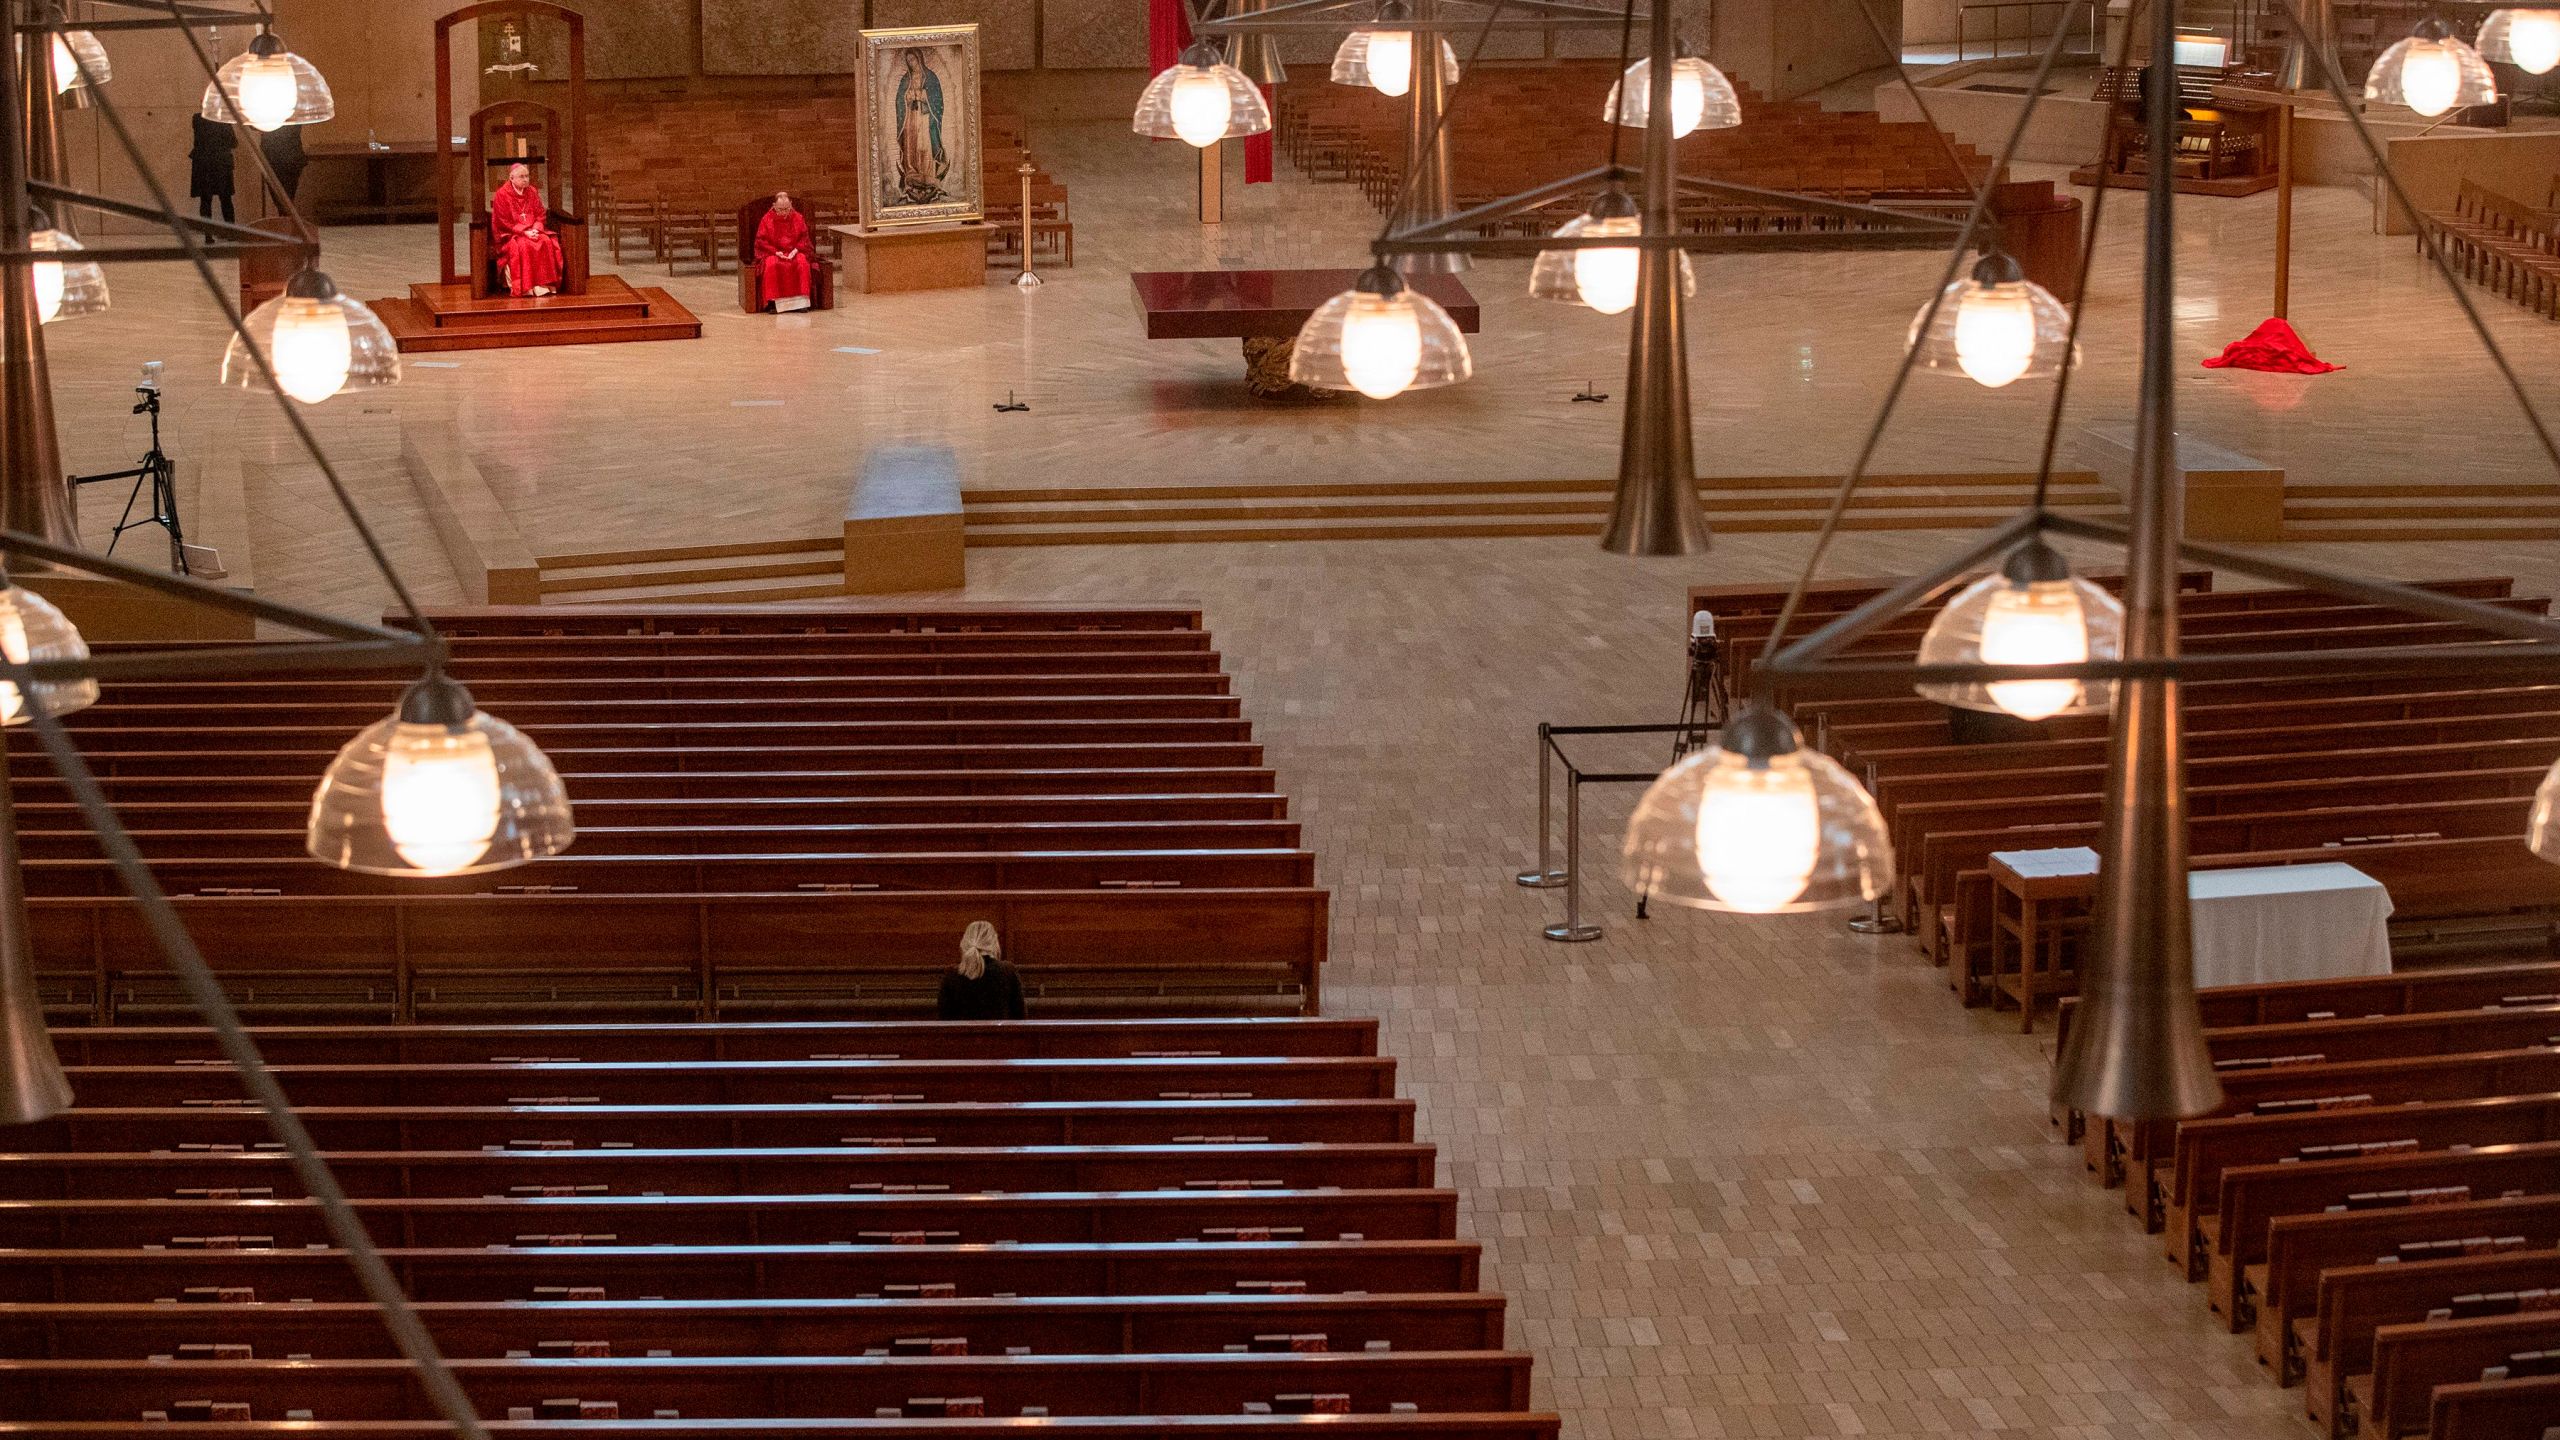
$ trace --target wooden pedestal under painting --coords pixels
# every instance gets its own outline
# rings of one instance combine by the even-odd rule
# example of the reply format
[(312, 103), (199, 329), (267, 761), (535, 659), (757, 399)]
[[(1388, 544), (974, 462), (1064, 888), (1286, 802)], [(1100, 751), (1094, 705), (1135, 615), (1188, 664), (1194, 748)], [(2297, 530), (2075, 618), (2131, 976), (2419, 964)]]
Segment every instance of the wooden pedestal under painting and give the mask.
[(864, 130), (860, 223), (866, 228), (973, 221), (984, 215), (978, 25), (970, 24), (862, 30), (859, 81)]

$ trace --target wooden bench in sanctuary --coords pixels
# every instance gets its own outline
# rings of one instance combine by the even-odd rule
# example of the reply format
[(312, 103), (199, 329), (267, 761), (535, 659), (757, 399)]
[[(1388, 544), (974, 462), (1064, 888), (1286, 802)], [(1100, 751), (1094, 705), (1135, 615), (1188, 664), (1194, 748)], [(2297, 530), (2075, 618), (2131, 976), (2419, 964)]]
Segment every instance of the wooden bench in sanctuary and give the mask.
[[(961, 608), (944, 611), (550, 611), (453, 614), (455, 673), (547, 748), (579, 809), (580, 841), (561, 857), (501, 874), (408, 886), (338, 876), (298, 859), (297, 811), (336, 743), (391, 705), (397, 676), (286, 676), (255, 719), (218, 716), (191, 682), (133, 686), (81, 726), (116, 798), (376, 1245), (492, 1433), (702, 1440), (743, 1435), (955, 1440), (1323, 1435), (1349, 1440), (1554, 1440), (1557, 1416), (1532, 1408), (1531, 1368), (1483, 1271), (1373, 1020), (1316, 1016), (1330, 914), (1287, 804), (1194, 612)], [(68, 1113), (12, 1130), (0, 1177), (0, 1438), (106, 1436), (169, 1421), (212, 1436), (385, 1440), (443, 1432), (261, 1116), (158, 966), (61, 787), (31, 777), (21, 790), (43, 989), (78, 1102)], [(1030, 992), (1031, 1020), (959, 1023), (917, 1019), (976, 919), (995, 923)]]

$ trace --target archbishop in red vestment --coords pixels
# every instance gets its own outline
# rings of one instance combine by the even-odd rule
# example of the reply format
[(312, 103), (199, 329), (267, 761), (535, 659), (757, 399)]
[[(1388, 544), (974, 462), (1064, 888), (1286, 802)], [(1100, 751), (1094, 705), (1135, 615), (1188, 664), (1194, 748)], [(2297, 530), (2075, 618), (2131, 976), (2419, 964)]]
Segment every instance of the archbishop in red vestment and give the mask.
[(553, 294), (562, 277), (564, 262), (560, 241), (547, 225), (548, 207), (541, 193), (532, 186), (529, 168), (519, 163), (511, 168), (506, 182), (493, 194), (490, 204), (492, 242), (507, 292), (516, 296)]
[[(755, 253), (759, 269), (760, 295), (765, 304), (779, 310), (807, 309), (811, 280), (811, 234), (807, 218), (797, 211), (788, 193), (777, 193), (757, 229)], [(798, 304), (780, 303), (795, 300)]]

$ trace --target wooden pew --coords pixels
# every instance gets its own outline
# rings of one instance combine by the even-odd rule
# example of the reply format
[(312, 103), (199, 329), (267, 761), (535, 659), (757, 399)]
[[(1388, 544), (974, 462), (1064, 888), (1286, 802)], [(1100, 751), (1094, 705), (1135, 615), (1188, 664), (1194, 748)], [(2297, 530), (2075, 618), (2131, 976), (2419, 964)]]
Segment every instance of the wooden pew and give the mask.
[[(435, 1247), (472, 1245), (544, 1248), (573, 1244), (696, 1246), (856, 1242), (895, 1248), (921, 1243), (1104, 1243), (1306, 1236), (1419, 1240), (1451, 1237), (1455, 1231), (1455, 1194), (1448, 1190), (1414, 1189), (1058, 1192), (1022, 1194), (861, 1194), (783, 1195), (358, 1197), (350, 1202), (382, 1245)], [(328, 1234), (316, 1205), (304, 1199), (0, 1200), (0, 1244), (16, 1248), (113, 1249), (159, 1245), (179, 1249), (227, 1249), (227, 1244), (182, 1245), (181, 1238), (267, 1237), (279, 1248), (326, 1243)]]
[[(823, 1147), (864, 1142), (926, 1146), (1187, 1144), (1232, 1136), (1228, 1143), (1378, 1143), (1413, 1139), (1414, 1104), (1408, 1099), (1048, 1102), (1015, 1105), (884, 1103), (763, 1106), (565, 1105), (548, 1106), (296, 1107), (318, 1145), (335, 1150), (444, 1150), (488, 1145), (594, 1151), (609, 1146), (645, 1149)], [(263, 1149), (276, 1144), (263, 1114), (231, 1106), (83, 1107), (9, 1132), (10, 1144), (37, 1151), (160, 1149), (177, 1152)]]
[[(251, 1035), (271, 1063), (499, 1063), (538, 1056), (571, 1061), (710, 1061), (935, 1058), (1130, 1058), (1240, 1056), (1376, 1056), (1379, 1022), (1372, 1016), (1309, 1016), (1259, 1019), (971, 1021), (838, 1021), (596, 1025), (571, 1022), (427, 1026), (252, 1026)], [(226, 1063), (211, 1030), (195, 1026), (62, 1030), (53, 1035), (57, 1051), (66, 1064)]]
[[(1302, 834), (1292, 821), (1263, 819), (1143, 819), (1139, 818), (959, 820), (896, 824), (861, 823), (701, 824), (652, 826), (589, 825), (581, 813), (574, 856), (592, 861), (690, 857), (715, 861), (835, 855), (1017, 855), (1052, 852), (1142, 851), (1156, 853), (1296, 850)], [(295, 828), (135, 830), (129, 832), (146, 860), (182, 871), (191, 865), (275, 861), (308, 866), (306, 831)], [(85, 863), (100, 853), (95, 840), (83, 831), (26, 831), (21, 849), (28, 863)]]
[[(456, 1377), (486, 1415), (536, 1409), (564, 1395), (615, 1404), (627, 1415), (825, 1416), (885, 1408), (922, 1416), (918, 1396), (973, 1396), (992, 1414), (1013, 1415), (1036, 1405), (1055, 1415), (1223, 1414), (1285, 1394), (1346, 1393), (1353, 1411), (1382, 1412), (1401, 1402), (1458, 1413), (1527, 1409), (1531, 1356), (1501, 1352), (953, 1357), (782, 1356), (571, 1359), (458, 1358), (450, 1362)], [(435, 1414), (405, 1360), (202, 1360), (179, 1358), (138, 1367), (126, 1361), (0, 1361), (0, 1400), (12, 1413), (130, 1421), (201, 1398), (250, 1400), (252, 1417), (284, 1418), (288, 1408), (344, 1419), (425, 1419)]]
[(2350, 1432), (2345, 1402), (2347, 1378), (2370, 1373), (2375, 1336), (2382, 1325), (2414, 1323), (2465, 1295), (2560, 1284), (2560, 1249), (2403, 1264), (2341, 1267), (2321, 1274), (2317, 1309), (2311, 1320), (2297, 1320), (2298, 1346), (2305, 1359), (2305, 1411), (2330, 1440), (2340, 1440)]
[(2544, 1376), (2528, 1379), (2441, 1386), (2433, 1392), (2428, 1433), (2444, 1440), (2553, 1440), (2553, 1416), (2560, 1413), (2560, 1377)]
[[(1007, 745), (950, 742), (794, 745), (781, 750), (764, 745), (690, 745), (678, 752), (662, 748), (597, 745), (545, 745), (556, 769), (576, 787), (586, 774), (681, 769), (713, 776), (723, 772), (769, 772), (779, 768), (822, 774), (862, 774), (878, 771), (1015, 771), (1045, 769), (1147, 769), (1263, 766), (1261, 746), (1247, 741), (1140, 740), (1102, 743), (1031, 736)], [(208, 751), (182, 746), (170, 749), (90, 754), (93, 770), (112, 779), (185, 777), (203, 774), (230, 776), (288, 775), (316, 785), (336, 748)]]
[[(1157, 833), (1170, 824), (1286, 821), (1287, 797), (1274, 793), (1160, 793), (909, 796), (817, 796), (594, 798), (582, 793), (575, 805), (581, 844), (601, 835), (609, 848), (625, 851), (668, 830), (737, 837), (748, 844), (779, 833), (887, 835), (911, 826), (1111, 825), (1124, 833)], [(279, 836), (301, 847), (310, 798), (307, 794), (286, 799), (119, 802), (118, 817), (143, 845), (163, 847), (212, 835), (271, 848)], [(85, 836), (89, 830), (74, 805), (46, 800), (16, 806), (20, 834), (30, 843), (51, 843), (54, 853), (95, 853), (63, 850), (64, 837)], [(1294, 829), (1283, 837), (1296, 844)]]
[(2429, 1432), (2433, 1394), (2438, 1386), (2480, 1382), (2484, 1370), (2504, 1365), (2511, 1354), (2560, 1348), (2560, 1306), (2539, 1312), (2383, 1326), (2375, 1333), (2371, 1376), (2351, 1378), (2347, 1385), (2361, 1423), (2358, 1432), (2370, 1440), (2390, 1440)]
[[(1162, 767), (941, 770), (761, 770), (701, 771), (674, 769), (582, 772), (575, 781), (581, 815), (592, 805), (875, 803), (1050, 797), (1067, 799), (1128, 796), (1141, 801), (1154, 797), (1276, 795), (1273, 772), (1263, 767), (1206, 765)], [(315, 777), (284, 773), (207, 773), (181, 778), (132, 775), (102, 779), (102, 788), (119, 806), (272, 805), (307, 807)], [(49, 775), (13, 777), (13, 789), (31, 797), (20, 809), (55, 815), (70, 814), (67, 795)]]
[[(944, 1440), (1037, 1440), (1054, 1435), (1082, 1440), (1157, 1440), (1166, 1436), (1216, 1437), (1220, 1440), (1301, 1440), (1315, 1431), (1306, 1415), (1074, 1417), (1057, 1420), (946, 1418), (933, 1423), (931, 1434)], [(1322, 1416), (1321, 1434), (1331, 1440), (1558, 1440), (1561, 1420), (1553, 1413), (1400, 1413)], [(451, 1431), (441, 1420), (339, 1422), (305, 1421), (193, 1422), (188, 1434), (212, 1440), (440, 1440)], [(577, 1435), (607, 1440), (738, 1440), (739, 1423), (724, 1419), (622, 1421), (587, 1419), (578, 1422)], [(756, 1421), (753, 1433), (781, 1440), (878, 1440), (881, 1422), (868, 1418), (766, 1418)], [(12, 1440), (101, 1440), (132, 1435), (132, 1422), (0, 1421), (0, 1436)], [(484, 1421), (494, 1436), (528, 1438), (559, 1435), (561, 1421)]]
[[(1153, 1058), (633, 1061), (596, 1062), (275, 1064), (269, 1068), (300, 1104), (381, 1106), (551, 1104), (764, 1105), (830, 1102), (996, 1103), (1130, 1099), (1388, 1098), (1395, 1092), (1396, 1061), (1378, 1056), (1190, 1056)], [(227, 1068), (205, 1065), (69, 1066), (74, 1091), (85, 1105), (233, 1104), (241, 1098), (238, 1080)]]
[(645, 603), (580, 606), (569, 609), (547, 606), (430, 606), (424, 613), (450, 639), (534, 636), (556, 637), (713, 634), (739, 639), (760, 635), (925, 634), (945, 636), (990, 633), (1201, 631), (1203, 614), (1194, 606), (1097, 606), (1009, 603), (940, 603), (920, 608), (861, 604), (797, 605), (782, 610), (753, 605), (666, 605)]
[[(1500, 1350), (1505, 1301), (1491, 1292), (1381, 1295), (1175, 1295), (1075, 1298), (674, 1301), (670, 1300), (429, 1302), (418, 1311), (448, 1355), (498, 1357), (573, 1337), (615, 1355), (643, 1355), (659, 1349), (682, 1355), (862, 1354), (876, 1348), (904, 1353), (921, 1337), (959, 1341), (970, 1354), (1003, 1355), (1014, 1349), (1053, 1355), (1246, 1351), (1275, 1348), (1266, 1337), (1313, 1337), (1331, 1352), (1359, 1351), (1374, 1344), (1396, 1351)], [(339, 1302), (303, 1304), (0, 1304), (0, 1351), (19, 1359), (144, 1359), (207, 1343), (244, 1344), (254, 1357), (388, 1358), (396, 1354), (372, 1306)]]
[(2304, 1357), (2293, 1348), (2297, 1321), (2316, 1316), (2319, 1276), (2328, 1269), (2374, 1264), (2386, 1256), (2400, 1262), (2418, 1261), (2515, 1239), (2526, 1248), (2550, 1249), (2560, 1244), (2560, 1193), (2501, 1197), (2446, 1205), (2285, 1215), (2271, 1221), (2266, 1263), (2244, 1268), (2243, 1307), (2254, 1312), (2257, 1359), (2281, 1384), (2289, 1385), (2301, 1378)]

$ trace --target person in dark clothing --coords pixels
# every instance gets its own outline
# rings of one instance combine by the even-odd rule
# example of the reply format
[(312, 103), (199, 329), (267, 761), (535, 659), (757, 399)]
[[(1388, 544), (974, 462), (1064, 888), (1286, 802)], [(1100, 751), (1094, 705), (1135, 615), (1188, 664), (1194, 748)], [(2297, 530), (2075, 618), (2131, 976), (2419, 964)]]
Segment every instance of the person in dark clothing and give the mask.
[(261, 137), (261, 148), (283, 194), (283, 203), (278, 207), (280, 211), (292, 211), (296, 206), (299, 181), (307, 163), (301, 125), (287, 124)]
[(961, 958), (956, 968), (942, 977), (938, 1000), (938, 1016), (945, 1020), (1022, 1019), (1026, 1014), (1025, 993), (1017, 970), (1002, 960), (997, 932), (989, 922), (977, 921), (968, 926), (961, 941)]
[(223, 221), (235, 221), (235, 185), (237, 137), (233, 126), (197, 115), (192, 118), (192, 142), (190, 152), (190, 195), (197, 199), (200, 217), (211, 218), (218, 200)]

